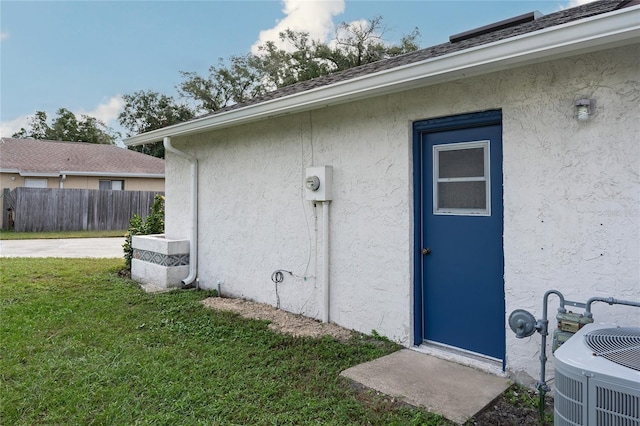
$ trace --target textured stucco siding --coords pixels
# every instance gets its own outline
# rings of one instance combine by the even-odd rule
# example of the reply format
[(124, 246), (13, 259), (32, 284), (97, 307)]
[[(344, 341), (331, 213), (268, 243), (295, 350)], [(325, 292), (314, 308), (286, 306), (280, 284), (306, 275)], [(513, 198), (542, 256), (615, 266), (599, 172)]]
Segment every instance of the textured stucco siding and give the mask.
[[(531, 105), (520, 105), (514, 96), (504, 109), (505, 239), (505, 282), (507, 313), (516, 308), (526, 308), (540, 318), (544, 291), (558, 288), (569, 300), (585, 302), (590, 297), (601, 296), (640, 301), (640, 122), (640, 49), (636, 45), (606, 53), (593, 54), (536, 66), (519, 72), (520, 78), (512, 80), (499, 89), (514, 93), (520, 87), (522, 100)], [(513, 370), (523, 370), (535, 377), (539, 372), (536, 358), (540, 339), (539, 334), (523, 342), (507, 332), (508, 363)], [(596, 322), (612, 322), (630, 326), (640, 326), (640, 309), (596, 303), (592, 308)], [(596, 99), (596, 110), (590, 122), (578, 122), (574, 117), (574, 101), (579, 98)], [(550, 327), (556, 327), (555, 317), (558, 299), (552, 296), (550, 306)]]
[[(277, 288), (281, 308), (317, 318), (321, 316), (322, 206), (304, 200), (302, 185), (305, 167), (327, 165), (334, 166), (334, 197), (330, 209), (331, 321), (364, 332), (378, 332), (405, 345), (412, 344), (413, 254), (412, 121), (490, 109), (503, 109), (504, 234), (506, 313), (521, 307), (541, 316), (543, 292), (554, 287), (571, 300), (583, 301), (595, 295), (640, 300), (640, 149), (639, 145), (640, 51), (637, 45), (577, 56), (338, 106), (263, 121), (249, 125), (173, 140), (176, 147), (197, 155), (199, 162), (199, 278), (202, 287), (215, 288), (220, 281), (223, 294), (274, 304), (278, 301), (270, 275), (277, 269), (292, 271)], [(167, 155), (167, 238), (189, 238), (189, 167), (184, 160)], [(517, 341), (506, 326), (507, 368), (524, 382), (538, 374), (539, 336)], [(594, 305), (595, 320), (640, 325), (639, 308)], [(589, 122), (576, 121), (574, 101), (583, 97), (596, 98), (597, 110)], [(550, 312), (553, 318), (558, 301), (552, 300)]]

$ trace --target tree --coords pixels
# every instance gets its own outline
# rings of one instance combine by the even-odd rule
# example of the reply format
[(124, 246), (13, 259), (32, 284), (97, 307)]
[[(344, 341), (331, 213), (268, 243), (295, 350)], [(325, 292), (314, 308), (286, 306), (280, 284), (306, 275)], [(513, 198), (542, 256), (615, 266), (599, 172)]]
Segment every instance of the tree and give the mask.
[(19, 131), (12, 135), (13, 138), (20, 138), (47, 139), (47, 131), (50, 131), (49, 127), (47, 123), (47, 116), (45, 112), (41, 111), (36, 111), (33, 117), (30, 118), (29, 131), (22, 127)]
[(376, 17), (367, 21), (349, 24), (343, 23), (337, 27), (335, 40), (329, 44), (316, 40), (312, 40), (307, 32), (287, 30), (279, 34), (280, 40), (292, 48), (289, 49), (278, 48), (275, 42), (267, 42), (259, 47), (259, 53), (240, 56), (233, 56), (226, 62), (220, 59), (217, 65), (209, 68), (209, 75), (204, 77), (194, 72), (181, 72), (183, 79), (177, 88), (181, 96), (192, 100), (199, 112), (209, 112), (216, 111), (231, 105), (244, 102), (276, 89), (336, 72), (410, 52), (419, 49), (416, 41), (420, 34), (417, 28), (409, 35), (403, 36), (399, 44), (390, 44), (384, 41), (383, 37), (386, 31), (382, 24), (382, 17)]
[(280, 41), (292, 46), (292, 51), (278, 48), (274, 42), (270, 41), (259, 47), (260, 54), (255, 56), (256, 69), (265, 76), (269, 89), (279, 88), (325, 75), (337, 70), (324, 56), (329, 46), (317, 40), (311, 40), (308, 33), (287, 30), (279, 34)]
[(81, 115), (79, 121), (74, 113), (65, 108), (59, 108), (56, 112), (57, 116), (53, 120), (51, 126), (47, 122), (47, 114), (43, 111), (37, 111), (31, 119), (27, 129), (23, 128), (11, 136), (15, 138), (27, 138), (81, 142), (112, 144), (120, 137), (120, 134), (109, 127), (105, 123), (98, 119), (85, 115)]
[(382, 25), (382, 16), (372, 18), (366, 22), (358, 22), (350, 24), (341, 23), (336, 32), (335, 47), (320, 51), (319, 56), (332, 62), (336, 71), (343, 70), (407, 53), (419, 49), (416, 40), (419, 36), (419, 30), (415, 27), (411, 34), (403, 36), (399, 45), (389, 45), (384, 42), (383, 37), (386, 30)]
[(218, 65), (209, 67), (209, 77), (203, 77), (194, 72), (180, 72), (184, 80), (177, 88), (180, 95), (193, 101), (199, 112), (205, 113), (219, 110), (230, 105), (247, 101), (266, 92), (267, 88), (264, 84), (263, 74), (259, 67), (257, 59), (254, 55), (249, 54), (242, 56), (231, 56), (227, 66), (223, 60), (219, 59)]
[[(171, 125), (186, 121), (194, 117), (194, 111), (186, 105), (177, 104), (173, 98), (154, 91), (139, 91), (132, 94), (128, 94), (123, 96), (125, 103), (124, 109), (119, 115), (118, 119), (121, 126), (128, 130), (127, 136), (132, 136), (136, 134), (143, 133), (162, 128)], [(130, 147), (128, 148), (164, 159), (164, 147), (161, 141), (156, 143)]]
[[(343, 23), (338, 26), (335, 40), (329, 44), (311, 39), (308, 32), (287, 30), (279, 34), (281, 42), (289, 45), (290, 49), (279, 48), (274, 42), (267, 42), (259, 48), (259, 53), (231, 57), (227, 60), (219, 59), (217, 64), (209, 68), (207, 77), (194, 72), (180, 72), (183, 80), (177, 87), (180, 97), (190, 100), (193, 108), (176, 103), (173, 98), (153, 91), (141, 91), (128, 95), (124, 95), (125, 107), (119, 118), (120, 124), (129, 131), (128, 136), (151, 131), (188, 120), (199, 114), (214, 112), (235, 104), (247, 102), (276, 89), (354, 67), (410, 52), (419, 49), (416, 41), (419, 36), (417, 28), (397, 44), (388, 44), (383, 38), (385, 31), (381, 17), (376, 17), (365, 22), (350, 24)], [(164, 147), (158, 143), (129, 148), (159, 157), (164, 159)]]

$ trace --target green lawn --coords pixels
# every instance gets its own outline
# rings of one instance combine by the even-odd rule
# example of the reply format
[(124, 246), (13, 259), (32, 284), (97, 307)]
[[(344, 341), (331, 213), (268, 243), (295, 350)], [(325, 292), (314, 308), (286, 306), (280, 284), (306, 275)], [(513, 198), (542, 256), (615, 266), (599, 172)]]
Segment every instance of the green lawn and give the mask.
[(420, 410), (404, 407), (378, 395), (357, 390), (338, 374), (344, 369), (397, 350), (392, 343), (361, 336), (346, 344), (329, 339), (294, 338), (270, 331), (265, 321), (247, 320), (234, 314), (206, 309), (199, 302), (211, 293), (185, 290), (155, 295), (144, 294), (135, 283), (119, 277), (117, 271), (123, 267), (123, 260), (5, 258), (0, 264), (0, 425), (60, 424), (251, 425), (335, 424), (376, 424), (380, 425), (447, 424), (444, 420)]
[(76, 238), (94, 238), (117, 237), (124, 237), (126, 230), (104, 231), (65, 231), (43, 232), (18, 232), (3, 230), (0, 233), (0, 240), (13, 240), (36, 239), (53, 239)]

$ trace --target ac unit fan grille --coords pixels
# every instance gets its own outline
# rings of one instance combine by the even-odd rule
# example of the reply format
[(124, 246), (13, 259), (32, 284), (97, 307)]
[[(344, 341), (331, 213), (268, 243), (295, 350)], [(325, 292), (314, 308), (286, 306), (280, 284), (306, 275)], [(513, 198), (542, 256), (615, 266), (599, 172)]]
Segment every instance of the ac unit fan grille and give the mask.
[(640, 328), (626, 328), (614, 328), (600, 329), (588, 332), (585, 336), (585, 343), (594, 351), (594, 355), (599, 356), (618, 364), (635, 370), (640, 371)]

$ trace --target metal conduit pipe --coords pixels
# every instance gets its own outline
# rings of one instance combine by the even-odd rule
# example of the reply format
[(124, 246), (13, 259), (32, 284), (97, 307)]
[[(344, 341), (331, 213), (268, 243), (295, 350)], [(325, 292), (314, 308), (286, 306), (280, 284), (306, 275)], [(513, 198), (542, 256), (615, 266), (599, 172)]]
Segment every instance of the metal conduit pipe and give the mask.
[(544, 294), (543, 301), (543, 306), (542, 319), (537, 322), (536, 329), (541, 333), (541, 350), (539, 359), (540, 361), (540, 377), (536, 386), (539, 390), (541, 401), (543, 401), (545, 393), (549, 391), (550, 389), (546, 382), (546, 363), (547, 359), (546, 350), (546, 338), (548, 334), (548, 318), (547, 313), (548, 303), (548, 299), (551, 294), (554, 294), (558, 296), (560, 300), (560, 306), (557, 312), (562, 313), (566, 312), (566, 309), (564, 308), (565, 302), (564, 296), (558, 290), (549, 290)]
[(617, 304), (638, 307), (640, 307), (640, 302), (629, 301), (621, 300), (616, 299), (612, 297), (605, 298), (599, 297), (593, 297), (587, 300), (585, 309), (584, 316), (592, 318), (591, 306), (593, 302), (599, 301), (608, 303), (610, 305)]
[(329, 274), (330, 270), (329, 265), (329, 209), (330, 201), (323, 201), (323, 279), (323, 322), (328, 323), (330, 319), (330, 287)]
[(190, 190), (191, 206), (191, 229), (189, 259), (189, 274), (186, 278), (182, 280), (183, 288), (186, 288), (196, 281), (197, 273), (197, 263), (198, 255), (197, 250), (198, 246), (197, 242), (198, 232), (198, 165), (196, 157), (179, 150), (172, 146), (170, 137), (164, 137), (163, 144), (166, 150), (190, 162), (190, 174), (191, 186)]

